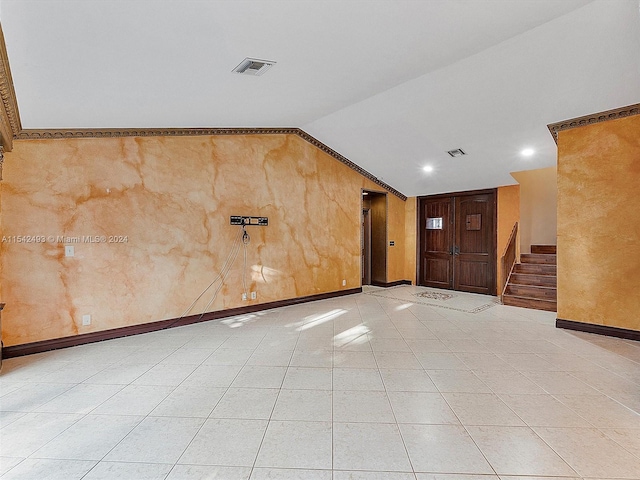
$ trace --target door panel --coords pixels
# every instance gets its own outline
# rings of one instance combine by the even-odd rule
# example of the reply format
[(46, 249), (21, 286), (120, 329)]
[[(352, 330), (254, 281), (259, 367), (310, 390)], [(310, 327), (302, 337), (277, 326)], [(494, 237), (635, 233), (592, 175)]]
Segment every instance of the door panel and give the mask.
[(452, 249), (453, 245), (452, 210), (453, 203), (451, 198), (442, 199), (424, 202), (422, 210), (421, 226), (422, 238), (421, 242), (423, 263), (421, 284), (438, 288), (453, 288), (453, 262)]
[(454, 260), (455, 277), (453, 289), (477, 293), (496, 294), (493, 290), (495, 266), (494, 225), (494, 195), (490, 194), (479, 195), (459, 196), (455, 199), (456, 222), (455, 231), (455, 244), (459, 253), (455, 255)]

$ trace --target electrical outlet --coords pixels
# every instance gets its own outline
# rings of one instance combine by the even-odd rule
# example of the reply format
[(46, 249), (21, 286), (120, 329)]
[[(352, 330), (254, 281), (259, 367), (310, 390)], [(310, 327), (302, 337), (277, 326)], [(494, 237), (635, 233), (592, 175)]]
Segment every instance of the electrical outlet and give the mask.
[(346, 279), (343, 279), (342, 284), (342, 286), (346, 286)]
[(65, 257), (74, 257), (74, 246), (72, 245), (65, 245)]
[(87, 314), (82, 316), (82, 324), (83, 326), (87, 326), (91, 324), (91, 315), (89, 314)]
[(252, 300), (256, 300), (257, 298), (257, 292), (253, 291), (255, 292), (251, 292), (251, 298)]
[(247, 295), (246, 293), (242, 293), (242, 300), (245, 301), (247, 300)]

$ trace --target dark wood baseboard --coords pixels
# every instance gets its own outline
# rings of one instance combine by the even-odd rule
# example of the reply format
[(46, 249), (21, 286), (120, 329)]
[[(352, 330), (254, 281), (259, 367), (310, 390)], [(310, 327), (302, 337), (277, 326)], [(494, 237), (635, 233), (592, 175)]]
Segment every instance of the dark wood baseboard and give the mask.
[(637, 341), (640, 341), (640, 331), (632, 330), (616, 327), (579, 322), (557, 318), (555, 327), (595, 334), (620, 338)]
[(376, 286), (388, 288), (388, 287), (392, 287), (402, 285), (412, 285), (412, 282), (409, 280), (397, 280), (399, 281), (389, 282), (381, 282), (373, 281), (372, 280), (371, 285)]
[(181, 326), (255, 312), (331, 298), (360, 293), (362, 292), (362, 287), (355, 288), (264, 303), (210, 312), (200, 315), (192, 315), (184, 317), (171, 319), (83, 334), (70, 337), (65, 337), (6, 347), (2, 351), (3, 358), (11, 358), (91, 343), (139, 334), (152, 332)]

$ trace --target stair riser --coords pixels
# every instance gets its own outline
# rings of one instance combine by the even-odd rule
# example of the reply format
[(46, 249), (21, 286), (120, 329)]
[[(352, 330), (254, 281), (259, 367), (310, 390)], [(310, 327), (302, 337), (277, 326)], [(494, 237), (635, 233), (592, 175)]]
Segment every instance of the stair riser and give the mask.
[(545, 275), (523, 274), (519, 274), (515, 273), (510, 276), (510, 283), (514, 284), (525, 285), (535, 285), (540, 286), (555, 287), (557, 284), (557, 279), (555, 276)]
[(556, 265), (556, 261), (557, 257), (556, 255), (528, 254), (521, 254), (521, 262), (524, 264), (533, 264), (552, 265)]
[(555, 312), (557, 311), (557, 307), (555, 302), (525, 298), (515, 297), (504, 295), (503, 298), (503, 304), (508, 305), (526, 308), (549, 311)]
[(555, 288), (541, 287), (522, 285), (517, 285), (509, 284), (505, 293), (507, 294), (526, 297), (537, 299), (556, 301), (557, 299), (557, 291)]
[(531, 253), (534, 254), (556, 254), (557, 252), (557, 247), (554, 245), (531, 245)]
[(522, 263), (520, 264), (516, 264), (514, 270), (515, 273), (524, 273), (542, 275), (549, 275), (556, 276), (556, 265), (546, 265), (528, 264)]

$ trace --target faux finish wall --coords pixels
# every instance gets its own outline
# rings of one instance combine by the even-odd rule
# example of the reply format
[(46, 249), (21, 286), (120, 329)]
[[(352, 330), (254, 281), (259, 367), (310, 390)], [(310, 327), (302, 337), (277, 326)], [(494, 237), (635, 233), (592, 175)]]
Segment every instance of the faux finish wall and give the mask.
[(408, 197), (405, 203), (405, 236), (406, 240), (405, 251), (405, 267), (404, 278), (411, 281), (414, 285), (416, 284), (417, 266), (417, 240), (418, 236), (417, 227), (417, 197)]
[(560, 132), (558, 140), (558, 318), (635, 330), (640, 330), (640, 234), (639, 210), (640, 202), (640, 115), (576, 128)]
[[(3, 301), (7, 302), (2, 321), (4, 345), (13, 345), (177, 317), (192, 314), (352, 288), (360, 286), (360, 237), (361, 189), (381, 188), (295, 135), (250, 135), (244, 136), (145, 137), (16, 141), (12, 152), (5, 154), (1, 220), (5, 239), (1, 249)], [(269, 216), (269, 227), (248, 227), (252, 239), (247, 247), (246, 290), (257, 292), (257, 301), (243, 301), (243, 252), (241, 248), (216, 299), (212, 301), (215, 285), (187, 312), (189, 306), (222, 270), (241, 229), (228, 223), (231, 215)], [(389, 236), (404, 235), (404, 201), (389, 194)], [(388, 263), (404, 266), (404, 247), (388, 251)], [(64, 257), (65, 245), (74, 246), (74, 257)], [(82, 315), (91, 315), (91, 326), (82, 326)], [(32, 236), (38, 239), (18, 243), (17, 236)], [(387, 281), (397, 280), (395, 270), (391, 269)]]
[[(502, 291), (506, 280), (503, 275), (503, 269), (501, 259), (505, 251), (515, 223), (520, 221), (520, 186), (518, 185), (499, 187), (497, 190), (497, 217), (498, 221), (497, 230), (497, 295), (502, 295)], [(519, 254), (519, 243), (516, 239), (516, 250), (518, 256)]]

